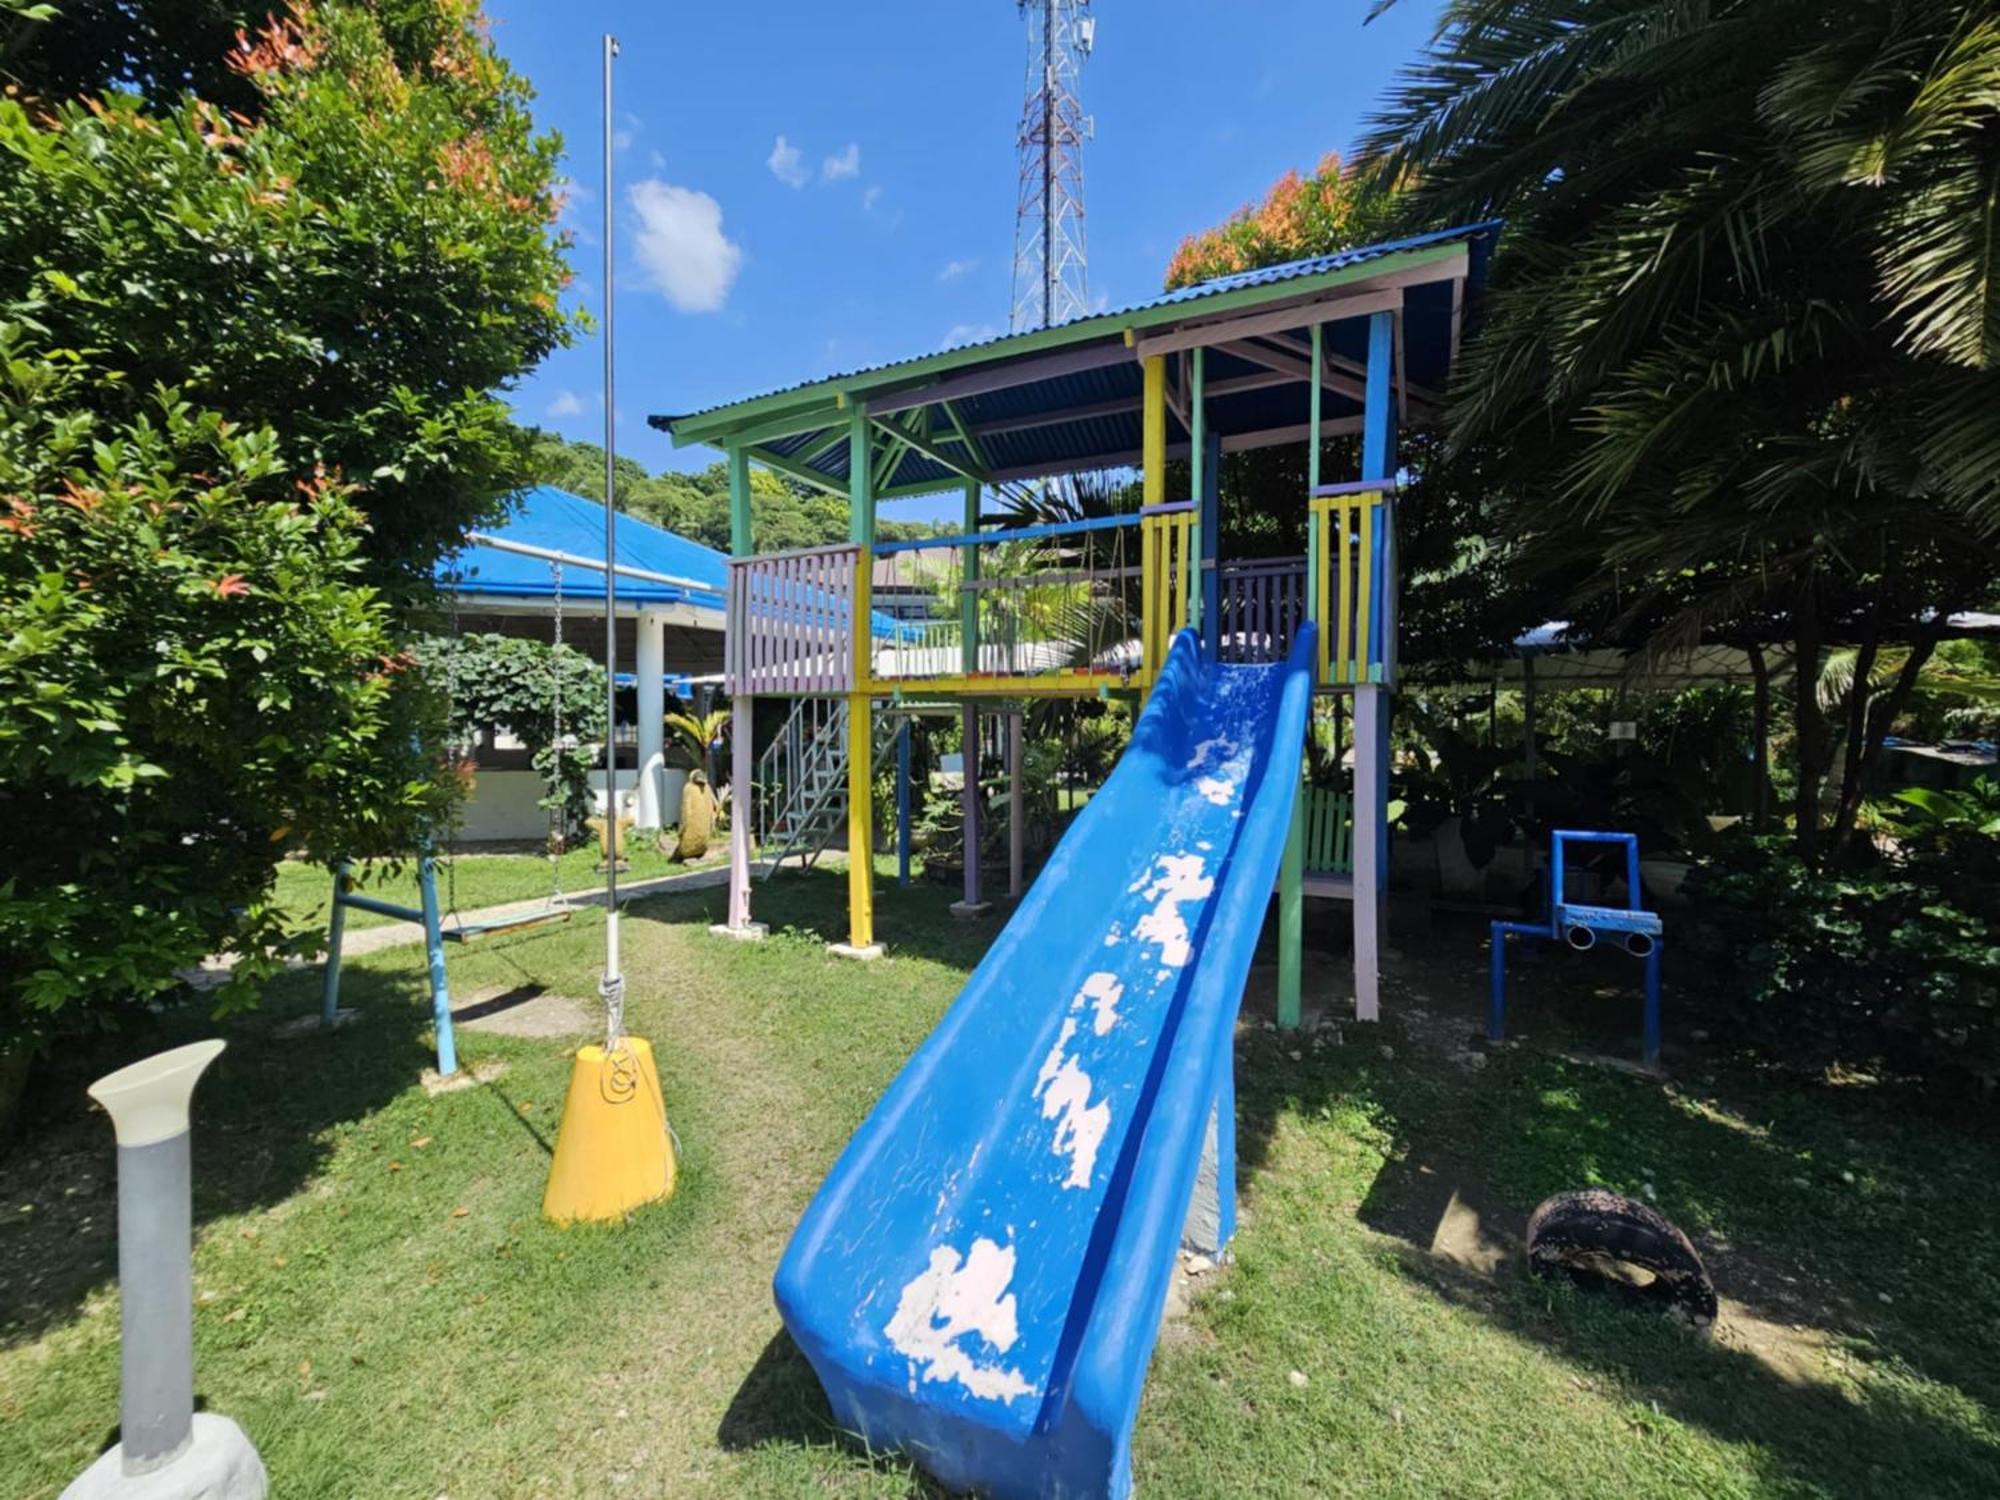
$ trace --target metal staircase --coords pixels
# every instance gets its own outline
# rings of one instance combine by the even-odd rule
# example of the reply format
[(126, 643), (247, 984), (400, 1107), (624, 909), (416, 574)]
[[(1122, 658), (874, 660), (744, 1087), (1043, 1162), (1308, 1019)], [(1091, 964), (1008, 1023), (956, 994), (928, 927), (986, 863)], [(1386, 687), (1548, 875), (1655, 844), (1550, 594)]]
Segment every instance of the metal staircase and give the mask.
[[(765, 880), (789, 859), (796, 859), (800, 868), (810, 868), (844, 827), (848, 808), (847, 704), (842, 698), (796, 698), (786, 724), (758, 759), (754, 780), (756, 815), (754, 830)], [(878, 758), (888, 749), (896, 731), (894, 716), (878, 709), (873, 718), (873, 751)]]

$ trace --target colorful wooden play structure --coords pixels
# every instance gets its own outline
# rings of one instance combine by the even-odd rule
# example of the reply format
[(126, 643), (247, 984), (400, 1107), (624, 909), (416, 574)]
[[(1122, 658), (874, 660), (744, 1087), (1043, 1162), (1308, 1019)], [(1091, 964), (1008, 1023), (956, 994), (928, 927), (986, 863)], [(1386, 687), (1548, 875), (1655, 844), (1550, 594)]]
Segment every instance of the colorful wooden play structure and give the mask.
[[(1350, 899), (1356, 1016), (1376, 1017), (1387, 844), (1388, 715), (1397, 680), (1397, 431), (1434, 415), (1496, 228), (1480, 224), (1232, 276), (1105, 314), (826, 379), (653, 423), (727, 455), (733, 505), (725, 676), (734, 701), (733, 805), (818, 817), (840, 806), (849, 851), (873, 848), (871, 780), (888, 721), (918, 711), (958, 713), (967, 754), (967, 848), (975, 848), (980, 721), (1048, 696), (1126, 694), (1142, 706), (1128, 752), (1063, 837), (952, 1008), (855, 1135), (800, 1224), (775, 1282), (779, 1307), (845, 1426), (874, 1448), (906, 1450), (947, 1484), (997, 1496), (1122, 1495), (1129, 1489), (1129, 1436), (1178, 1250), (1223, 1253), (1234, 1225), (1233, 1024), (1274, 890), (1279, 907), (1281, 1024), (1299, 1024), (1305, 893)], [(963, 530), (922, 547), (954, 561), (932, 585), (958, 608), (885, 634), (869, 627), (874, 582), (920, 549), (876, 540), (878, 506), (938, 492), (963, 496)], [(1224, 454), (1302, 444), (1305, 490), (1266, 499), (1305, 530), (1303, 557), (1220, 556), (1219, 487)], [(1143, 508), (1014, 530), (988, 524), (983, 497), (997, 488), (1120, 467), (1142, 472)], [(847, 501), (850, 537), (839, 546), (760, 554), (749, 477), (753, 463)], [(1345, 698), (1354, 732), (1352, 792), (1302, 789), (1305, 742), (1315, 696)], [(760, 816), (735, 817), (726, 933), (749, 938)], [(849, 859), (847, 956), (879, 952), (872, 861)], [(765, 696), (791, 700), (782, 755), (756, 753), (753, 708)], [(1353, 472), (1326, 472), (1332, 439), (1359, 453)], [(980, 909), (978, 860), (966, 859), (965, 910)]]

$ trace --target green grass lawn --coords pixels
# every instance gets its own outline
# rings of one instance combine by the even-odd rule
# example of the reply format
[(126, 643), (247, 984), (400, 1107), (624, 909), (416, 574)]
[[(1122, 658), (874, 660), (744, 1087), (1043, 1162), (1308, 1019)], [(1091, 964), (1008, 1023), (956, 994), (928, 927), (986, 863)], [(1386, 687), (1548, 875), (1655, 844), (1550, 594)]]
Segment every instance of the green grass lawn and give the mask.
[[(450, 908), (454, 865), (457, 910), (463, 913), (498, 904), (539, 899), (552, 894), (552, 871), (546, 854), (468, 854), (439, 858), (439, 902)], [(277, 896), (282, 906), (305, 925), (325, 926), (331, 889), (331, 875), (319, 865), (293, 860), (278, 867)], [(416, 908), (419, 898), (415, 861), (359, 861), (355, 867), (360, 891), (382, 900)], [(652, 840), (631, 836), (630, 871), (621, 874), (621, 881), (638, 881), (727, 863), (726, 831), (701, 861), (678, 863), (654, 848)], [(601, 887), (604, 881), (595, 845), (567, 852), (560, 858), (562, 888), (570, 894)], [(348, 925), (353, 929), (386, 924), (393, 919), (360, 910), (349, 910)]]
[[(1801, 1091), (1683, 1052), (1669, 1083), (1558, 1055), (1633, 1044), (1636, 1003), (1589, 999), (1589, 961), (1558, 1003), (1545, 999), (1560, 965), (1524, 973), (1515, 1048), (1473, 1047), (1483, 959), (1473, 935), (1446, 933), (1392, 969), (1383, 1024), (1289, 1037), (1260, 1024), (1269, 997), (1255, 984), (1239, 1049), (1243, 1221), (1231, 1266), (1197, 1280), (1191, 1305), (1165, 1329), (1136, 1434), (1136, 1478), (1145, 1496), (1991, 1496), (2000, 1493), (2000, 1237), (1991, 1195), (2000, 1148), (1863, 1088)], [(484, 1085), (429, 1098), (415, 1082), (428, 1057), (419, 951), (406, 947), (352, 960), (345, 997), (363, 1017), (339, 1032), (280, 1041), (273, 1024), (313, 1009), (317, 973), (286, 975), (262, 1015), (227, 1025), (231, 1045), (196, 1101), (198, 1391), (251, 1432), (283, 1497), (886, 1496), (925, 1492), (921, 1479), (846, 1444), (770, 1304), (769, 1278), (795, 1220), (854, 1125), (951, 999), (993, 926), (952, 922), (945, 887), (881, 888), (877, 923), (892, 955), (876, 965), (843, 964), (820, 949), (842, 926), (843, 878), (827, 871), (758, 887), (763, 946), (709, 939), (721, 890), (643, 901), (624, 925), (631, 1027), (653, 1040), (685, 1161), (680, 1194), (616, 1229), (551, 1229), (537, 1214), (568, 1068), (566, 1043), (460, 1031), (461, 1057), (506, 1068)], [(0, 1495), (50, 1498), (108, 1441), (117, 1417), (111, 1132), (82, 1108), (81, 1086), (100, 1069), (207, 1027), (171, 1016), (90, 1056), (57, 1059), (33, 1085), (30, 1132), (0, 1163)], [(1513, 1241), (1540, 1196), (1588, 1182), (1651, 1195), (1701, 1242), (1726, 1301), (1715, 1335), (1523, 1275)], [(602, 917), (451, 952), (455, 992), (593, 994)]]

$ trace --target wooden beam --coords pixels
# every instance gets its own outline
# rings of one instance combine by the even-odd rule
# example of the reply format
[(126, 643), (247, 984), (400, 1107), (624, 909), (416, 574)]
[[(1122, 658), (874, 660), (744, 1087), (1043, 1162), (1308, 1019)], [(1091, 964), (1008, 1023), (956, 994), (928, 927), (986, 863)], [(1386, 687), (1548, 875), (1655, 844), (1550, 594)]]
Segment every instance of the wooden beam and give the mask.
[(897, 437), (904, 446), (945, 466), (964, 478), (985, 481), (986, 475), (984, 468), (966, 459), (953, 457), (945, 453), (942, 448), (927, 437), (919, 436), (913, 432), (897, 429), (878, 418), (876, 424)]
[[(990, 484), (1107, 469), (1140, 467), (1143, 457), (1142, 450), (1133, 449), (1092, 455), (1042, 464), (1032, 464), (994, 470), (989, 475)], [(1223, 453), (1238, 452), (1306, 440), (1311, 428), (1304, 423), (1222, 436), (1220, 441)], [(1321, 427), (1326, 436), (1352, 435), (1362, 431), (1362, 418), (1355, 416), (1324, 420)], [(1167, 459), (1187, 458), (1190, 449), (1187, 442), (1169, 442), (1164, 453)], [(932, 493), (930, 487), (910, 490), (906, 493)], [(940, 490), (952, 487), (942, 481), (935, 487)]]
[(870, 412), (881, 415), (1016, 387), (1067, 374), (1130, 363), (1133, 352), (1121, 342), (1109, 341), (1060, 350), (1036, 358), (1022, 359), (944, 377), (928, 385), (876, 395), (870, 399)]
[[(1323, 362), (1328, 368), (1330, 381), (1334, 373), (1354, 376), (1358, 382), (1365, 380), (1366, 367), (1363, 362), (1350, 359), (1328, 349), (1323, 352)], [(1430, 387), (1405, 381), (1405, 387), (1409, 398), (1429, 407), (1441, 407), (1444, 399), (1441, 393)], [(1302, 358), (1308, 357), (1306, 346), (1290, 334), (1270, 335), (1267, 341), (1287, 349), (1297, 350)], [(1357, 387), (1356, 399), (1363, 399), (1361, 387)]]
[(1236, 358), (1262, 366), (1266, 369), (1287, 376), (1290, 380), (1303, 382), (1312, 378), (1310, 356), (1269, 348), (1253, 340), (1233, 340), (1211, 346)]
[(1213, 321), (1189, 324), (1159, 334), (1137, 338), (1135, 351), (1142, 359), (1203, 345), (1212, 347), (1229, 340), (1249, 338), (1367, 315), (1401, 306), (1401, 288), (1327, 296)]
[[(1224, 435), (1220, 441), (1224, 453), (1246, 451), (1296, 442), (1306, 442), (1311, 434), (1310, 424), (1297, 424), (1254, 432)], [(1319, 426), (1323, 437), (1351, 435), (1362, 432), (1362, 419), (1359, 415), (1323, 420)]]
[(939, 404), (956, 433), (961, 444), (973, 461), (982, 470), (990, 467), (982, 445), (974, 432), (965, 421), (953, 402), (945, 401)]
[[(1017, 417), (994, 419), (976, 424), (969, 430), (976, 437), (1032, 430), (1106, 417), (1138, 413), (1142, 407), (1142, 397), (1135, 395), (1064, 409), (1025, 414)], [(1268, 372), (1206, 381), (1205, 394), (1209, 400), (1290, 384), (1305, 379), (1302, 363), (1297, 375)]]
[[(840, 414), (823, 406), (816, 409), (795, 412), (771, 418), (761, 423), (727, 435), (728, 441), (744, 446), (758, 445), (780, 438), (833, 428), (841, 435), (845, 436), (845, 423)], [(684, 446), (676, 434), (675, 447)]]
[(759, 448), (743, 448), (742, 452), (750, 459), (777, 473), (797, 480), (823, 492), (841, 498), (847, 498), (848, 491), (845, 484), (791, 460)]

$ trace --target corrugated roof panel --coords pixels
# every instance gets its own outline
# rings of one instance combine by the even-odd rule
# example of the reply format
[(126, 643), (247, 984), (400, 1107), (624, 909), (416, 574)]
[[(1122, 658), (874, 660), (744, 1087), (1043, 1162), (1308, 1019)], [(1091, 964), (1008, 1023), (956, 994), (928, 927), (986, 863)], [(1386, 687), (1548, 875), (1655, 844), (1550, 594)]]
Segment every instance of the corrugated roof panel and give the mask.
[[(618, 590), (622, 599), (644, 604), (683, 603), (720, 610), (726, 585), (727, 561), (722, 553), (622, 512), (616, 519), (617, 561), (623, 565), (682, 578), (706, 586), (699, 591), (621, 577)], [(545, 484), (524, 491), (514, 515), (492, 533), (513, 542), (600, 560), (605, 550), (604, 505)], [(550, 597), (555, 593), (555, 570), (549, 562), (474, 544), (437, 564), (436, 578), (451, 591), (464, 595)], [(568, 569), (561, 579), (565, 593), (578, 597), (603, 594), (603, 573)]]
[[(1397, 254), (1462, 241), (1472, 243), (1474, 281), (1483, 279), (1489, 241), (1499, 221), (1488, 221), (1345, 250), (1217, 278), (1101, 313), (1089, 314), (1056, 327), (1076, 327), (1099, 322), (1112, 322), (1163, 307), (1188, 304), (1262, 286), (1276, 285), (1356, 266)], [(1008, 343), (1029, 334), (1007, 334), (898, 360), (818, 377), (730, 402), (722, 402), (674, 417), (657, 416), (649, 420), (664, 426), (753, 400), (759, 400), (832, 382), (850, 381), (880, 375), (937, 355), (989, 349), (1000, 355)]]

